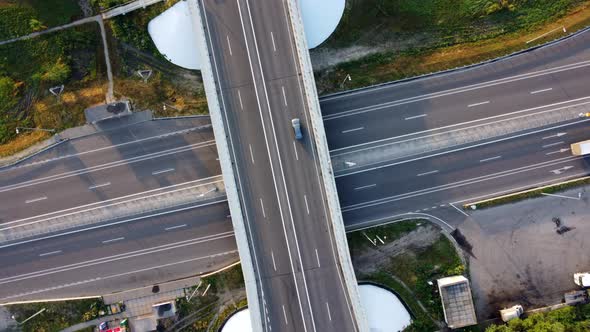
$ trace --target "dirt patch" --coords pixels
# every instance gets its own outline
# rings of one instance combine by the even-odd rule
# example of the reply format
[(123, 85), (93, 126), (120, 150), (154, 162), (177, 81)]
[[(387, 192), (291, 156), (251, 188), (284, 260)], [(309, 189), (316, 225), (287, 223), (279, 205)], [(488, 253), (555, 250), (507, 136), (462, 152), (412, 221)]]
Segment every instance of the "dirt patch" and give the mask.
[(356, 270), (361, 274), (371, 274), (382, 268), (384, 265), (389, 264), (389, 259), (396, 256), (407, 253), (413, 255), (421, 249), (429, 247), (439, 239), (440, 234), (440, 230), (430, 224), (426, 224), (394, 241), (378, 246), (369, 246), (353, 256), (353, 264)]

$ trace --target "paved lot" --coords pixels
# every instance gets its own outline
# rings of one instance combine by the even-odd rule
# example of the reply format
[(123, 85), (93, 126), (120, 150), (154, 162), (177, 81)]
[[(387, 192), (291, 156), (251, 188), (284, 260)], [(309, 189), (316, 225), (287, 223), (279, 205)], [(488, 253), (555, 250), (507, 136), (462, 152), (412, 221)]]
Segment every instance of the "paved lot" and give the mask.
[[(590, 209), (589, 211), (590, 186), (565, 192), (559, 195), (575, 197), (582, 191), (581, 200), (552, 197), (545, 197), (473, 212), (471, 218), (466, 218), (459, 228), (473, 247), (473, 255), (470, 259), (470, 272), (478, 319), (482, 320), (498, 315), (497, 310), (518, 303), (522, 304), (526, 310), (560, 302), (564, 292), (576, 289), (573, 279), (573, 273), (580, 271), (590, 270), (590, 257), (587, 252), (590, 248)], [(559, 217), (563, 225), (573, 229), (561, 235), (556, 232), (556, 224), (552, 221), (552, 217)]]

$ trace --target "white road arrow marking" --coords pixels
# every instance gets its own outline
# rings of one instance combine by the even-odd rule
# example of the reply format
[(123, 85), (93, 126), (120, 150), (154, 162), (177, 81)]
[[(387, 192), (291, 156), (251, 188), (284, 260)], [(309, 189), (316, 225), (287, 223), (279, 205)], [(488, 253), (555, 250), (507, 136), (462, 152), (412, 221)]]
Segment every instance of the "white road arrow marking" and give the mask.
[(553, 138), (557, 138), (563, 136), (567, 134), (566, 132), (561, 132), (556, 134), (548, 136), (542, 138), (543, 140)]
[(550, 155), (560, 153), (566, 152), (571, 150), (570, 149), (564, 148), (561, 149), (556, 151), (551, 151), (553, 152), (546, 153), (546, 155)]
[(553, 174), (558, 175), (574, 167), (575, 166), (565, 166), (559, 169), (552, 170), (549, 172), (555, 173)]
[(347, 161), (345, 162), (346, 166), (351, 167), (356, 166), (356, 163), (352, 162), (349, 162)]

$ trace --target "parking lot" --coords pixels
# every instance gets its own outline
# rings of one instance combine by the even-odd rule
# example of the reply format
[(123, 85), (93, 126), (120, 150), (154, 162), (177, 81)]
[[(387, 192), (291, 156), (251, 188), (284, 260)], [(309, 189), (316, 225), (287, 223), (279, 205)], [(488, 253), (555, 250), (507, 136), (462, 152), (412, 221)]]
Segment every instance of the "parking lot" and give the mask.
[[(564, 198), (552, 196), (526, 200), (521, 202), (470, 212), (471, 216), (458, 227), (472, 247), (472, 255), (469, 260), (471, 279), (478, 320), (484, 320), (498, 315), (497, 310), (519, 303), (524, 306), (525, 310), (560, 303), (564, 292), (577, 289), (573, 281), (573, 273), (577, 272), (590, 271), (590, 211), (589, 207), (590, 186), (558, 193), (571, 198)], [(553, 218), (559, 218), (559, 223)]]

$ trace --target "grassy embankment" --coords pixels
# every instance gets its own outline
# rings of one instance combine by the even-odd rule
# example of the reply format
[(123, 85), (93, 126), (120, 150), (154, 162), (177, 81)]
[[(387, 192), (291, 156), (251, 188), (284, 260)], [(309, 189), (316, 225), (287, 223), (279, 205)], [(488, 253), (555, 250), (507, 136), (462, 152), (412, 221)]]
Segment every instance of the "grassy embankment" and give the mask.
[[(17, 321), (21, 322), (45, 307), (46, 310), (20, 326), (21, 332), (35, 332), (44, 331), (49, 332), (58, 331), (75, 324), (97, 318), (99, 310), (103, 303), (98, 299), (87, 299), (85, 300), (79, 300), (25, 304), (9, 305), (7, 308)], [(94, 329), (91, 327), (80, 331), (86, 332), (90, 332)]]
[[(148, 33), (148, 24), (151, 20), (176, 3), (179, 0), (168, 0), (151, 6), (144, 10), (140, 10), (112, 19), (109, 23), (113, 38), (113, 46), (111, 52), (115, 54), (114, 58), (115, 82), (115, 96), (120, 97), (126, 97), (131, 99), (137, 108), (144, 109), (150, 109), (154, 111), (156, 116), (177, 116), (197, 114), (204, 114), (208, 112), (206, 100), (200, 77), (200, 72), (182, 69), (168, 62), (164, 56), (160, 54)], [(153, 69), (153, 76), (145, 83), (135, 72), (139, 69)], [(116, 5), (123, 0), (97, 0), (97, 4), (103, 7)], [(163, 104), (168, 105), (164, 111)]]
[[(15, 153), (47, 137), (48, 133), (38, 132), (26, 132), (17, 136), (14, 129), (18, 126), (43, 128), (61, 130), (84, 123), (83, 108), (104, 101), (103, 60), (98, 25), (88, 24), (76, 28), (41, 36), (36, 38), (0, 46), (0, 157)], [(75, 1), (26, 1), (18, 2), (0, 0), (0, 41), (29, 33), (37, 29), (37, 23), (30, 24), (35, 21), (41, 22), (43, 26), (51, 26), (65, 23), (82, 16)], [(59, 101), (48, 92), (48, 88), (65, 83), (65, 89)]]
[[(357, 273), (358, 282), (366, 281), (375, 282), (386, 286), (395, 291), (409, 308), (414, 318), (413, 324), (406, 331), (431, 331), (437, 329), (433, 319), (437, 321), (444, 320), (439, 296), (436, 292), (435, 282), (433, 287), (427, 283), (445, 276), (463, 274), (465, 269), (453, 245), (444, 235), (440, 234), (436, 241), (424, 248), (418, 249), (410, 247), (402, 252), (395, 255), (386, 254), (385, 261), (376, 262), (379, 267), (378, 271), (369, 274)], [(351, 233), (347, 236), (353, 262), (356, 256), (368, 250), (378, 250), (382, 247), (399, 239), (415, 231), (419, 231), (428, 222), (420, 220), (404, 221), (388, 225)], [(377, 239), (377, 235), (385, 241), (385, 245), (378, 242), (376, 247), (366, 238)], [(423, 304), (427, 311), (423, 310), (418, 301)], [(355, 270), (359, 270), (360, 266), (355, 266)]]
[[(529, 44), (525, 43), (548, 31), (563, 27), (572, 32), (590, 25), (590, 3), (580, 0), (540, 0), (536, 1), (510, 0), (383, 0), (376, 1), (355, 0), (350, 2), (343, 19), (334, 34), (320, 49), (334, 49), (356, 45), (365, 45), (372, 47), (388, 44), (395, 50), (370, 55), (361, 59), (340, 64), (331, 69), (316, 73), (316, 80), (319, 91), (324, 94), (345, 89), (357, 88), (476, 63), (511, 53), (562, 36), (561, 29)], [(347, 74), (351, 74), (352, 80), (340, 86)]]

